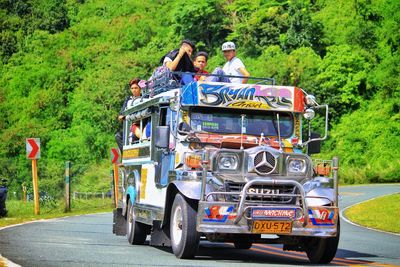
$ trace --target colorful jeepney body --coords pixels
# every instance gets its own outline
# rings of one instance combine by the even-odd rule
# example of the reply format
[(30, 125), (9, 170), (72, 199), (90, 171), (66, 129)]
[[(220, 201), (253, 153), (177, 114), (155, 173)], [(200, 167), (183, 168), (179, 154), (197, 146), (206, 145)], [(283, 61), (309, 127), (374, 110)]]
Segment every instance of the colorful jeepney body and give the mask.
[[(307, 95), (302, 89), (288, 86), (195, 82), (185, 86), (165, 91), (140, 101), (125, 112), (123, 161), (122, 198), (119, 205), (121, 214), (127, 217), (128, 240), (138, 240), (138, 227), (144, 231), (144, 236), (151, 234), (150, 243), (154, 245), (169, 245), (170, 239), (175, 254), (181, 258), (194, 256), (195, 252), (188, 252), (193, 246), (186, 247), (174, 239), (183, 237), (181, 231), (195, 231), (194, 236), (203, 236), (209, 240), (234, 242), (239, 249), (258, 242), (283, 243), (285, 249), (305, 251), (312, 262), (329, 262), (336, 252), (338, 237), (337, 176), (337, 160), (323, 162), (324, 172), (319, 172), (310, 157), (303, 153), (305, 143), (309, 145), (323, 138), (316, 138), (304, 142), (302, 134), (303, 115), (311, 110), (328, 107), (317, 105), (313, 97)], [(176, 206), (183, 201), (177, 198), (178, 193), (194, 210), (194, 229), (188, 230), (182, 225), (184, 214), (177, 215)], [(335, 251), (323, 251), (317, 255), (312, 251), (323, 246)], [(178, 227), (176, 231), (173, 225), (177, 221)], [(263, 238), (269, 234), (276, 238)]]

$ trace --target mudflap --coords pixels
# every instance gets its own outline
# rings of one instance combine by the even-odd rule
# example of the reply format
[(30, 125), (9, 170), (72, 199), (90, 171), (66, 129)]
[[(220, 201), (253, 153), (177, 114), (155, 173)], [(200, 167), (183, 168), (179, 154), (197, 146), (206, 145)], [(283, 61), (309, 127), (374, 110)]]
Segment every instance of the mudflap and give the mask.
[(113, 210), (113, 234), (117, 235), (118, 236), (124, 236), (127, 234), (126, 231), (126, 220), (125, 216), (122, 215), (122, 208), (118, 208)]
[(166, 232), (169, 231), (165, 229), (169, 227), (161, 227), (161, 222), (159, 221), (154, 221), (153, 224), (153, 226), (151, 234), (150, 245), (153, 246), (158, 246), (171, 247), (171, 242), (169, 237), (169, 233)]

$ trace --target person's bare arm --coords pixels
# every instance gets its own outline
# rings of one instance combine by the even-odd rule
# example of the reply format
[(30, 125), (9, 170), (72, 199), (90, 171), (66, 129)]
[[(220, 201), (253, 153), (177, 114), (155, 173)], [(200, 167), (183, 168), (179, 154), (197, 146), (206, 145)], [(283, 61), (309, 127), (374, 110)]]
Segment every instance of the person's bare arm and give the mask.
[(179, 62), (183, 56), (186, 51), (184, 47), (181, 47), (179, 50), (179, 52), (175, 59), (173, 61), (169, 61), (165, 64), (171, 71), (175, 71), (179, 63)]
[[(243, 67), (238, 69), (240, 70), (238, 71), (243, 75), (241, 76), (248, 77), (250, 76), (250, 73)], [(243, 82), (243, 84), (247, 83), (248, 79), (247, 78), (243, 78), (242, 84)]]
[(118, 118), (119, 121), (123, 121), (125, 118), (125, 116), (121, 115), (119, 115)]

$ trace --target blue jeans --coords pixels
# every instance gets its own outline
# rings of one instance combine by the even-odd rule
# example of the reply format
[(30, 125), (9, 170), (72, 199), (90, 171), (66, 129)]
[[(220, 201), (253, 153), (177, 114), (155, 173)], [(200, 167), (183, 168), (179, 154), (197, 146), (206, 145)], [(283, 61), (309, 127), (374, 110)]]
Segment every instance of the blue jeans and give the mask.
[[(230, 79), (227, 77), (222, 77), (222, 76), (227, 74), (219, 67), (218, 67), (214, 69), (214, 70), (211, 74), (211, 76), (208, 76), (205, 80), (205, 81), (210, 82), (221, 82), (230, 83)], [(214, 75), (216, 76), (213, 76)]]

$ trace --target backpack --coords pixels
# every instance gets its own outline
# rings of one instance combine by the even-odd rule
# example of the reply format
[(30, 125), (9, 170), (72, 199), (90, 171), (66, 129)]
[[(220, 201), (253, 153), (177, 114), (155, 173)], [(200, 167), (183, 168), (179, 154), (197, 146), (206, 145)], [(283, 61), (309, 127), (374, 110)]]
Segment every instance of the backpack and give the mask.
[(151, 96), (153, 96), (160, 93), (172, 88), (176, 88), (178, 84), (174, 79), (174, 78), (169, 68), (165, 66), (160, 66), (155, 69), (149, 80), (149, 85), (151, 92)]

